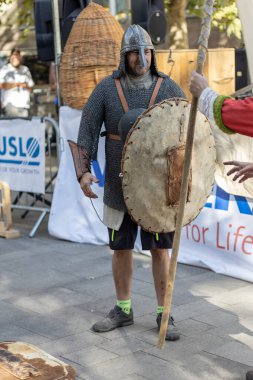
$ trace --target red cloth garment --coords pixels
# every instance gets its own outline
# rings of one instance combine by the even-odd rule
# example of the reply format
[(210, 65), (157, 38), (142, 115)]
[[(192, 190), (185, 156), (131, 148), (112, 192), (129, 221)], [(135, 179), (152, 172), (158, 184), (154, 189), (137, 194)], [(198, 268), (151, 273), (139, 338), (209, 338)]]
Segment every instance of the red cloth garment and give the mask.
[(231, 129), (237, 133), (248, 136), (253, 137), (253, 96), (242, 100), (225, 99), (223, 103), (221, 112), (222, 120), (225, 126)]

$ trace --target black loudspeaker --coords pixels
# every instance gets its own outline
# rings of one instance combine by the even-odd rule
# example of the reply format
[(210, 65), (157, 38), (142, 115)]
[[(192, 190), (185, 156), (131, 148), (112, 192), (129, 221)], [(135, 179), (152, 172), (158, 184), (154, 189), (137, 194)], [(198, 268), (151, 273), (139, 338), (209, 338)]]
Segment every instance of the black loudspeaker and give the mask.
[(141, 0), (135, 1), (137, 0), (131, 0), (132, 23), (133, 24), (138, 24), (147, 30), (148, 11), (149, 9), (149, 0)]
[(236, 49), (235, 52), (235, 87), (236, 91), (240, 89), (245, 87), (250, 84), (250, 80), (248, 68), (246, 52), (245, 49), (241, 48), (243, 49)]
[(132, 24), (138, 24), (144, 28), (149, 34), (154, 44), (159, 44), (164, 42), (166, 36), (167, 28), (167, 21), (165, 13), (164, 0), (131, 0), (132, 20)]
[(34, 12), (36, 39), (38, 55), (39, 60), (44, 61), (54, 61), (54, 37), (53, 30), (52, 13), (51, 0), (34, 0)]
[[(55, 61), (54, 52), (54, 42), (53, 21), (53, 17), (51, 0), (34, 0), (34, 12), (36, 39), (38, 55), (39, 60), (44, 61)], [(63, 50), (68, 37), (76, 18), (82, 10), (89, 2), (89, 0), (58, 0), (59, 10), (60, 25), (61, 37), (61, 46)]]
[(64, 0), (62, 15), (61, 30), (61, 37), (62, 47), (64, 47), (66, 43), (71, 30), (76, 19), (80, 12), (88, 5), (89, 1), (87, 0)]

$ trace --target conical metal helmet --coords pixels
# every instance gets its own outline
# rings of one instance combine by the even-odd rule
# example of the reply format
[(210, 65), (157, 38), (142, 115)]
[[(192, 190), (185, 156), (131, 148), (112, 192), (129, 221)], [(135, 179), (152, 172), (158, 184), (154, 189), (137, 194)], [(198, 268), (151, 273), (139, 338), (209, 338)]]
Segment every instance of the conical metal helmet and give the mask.
[(146, 68), (147, 64), (145, 56), (145, 49), (149, 49), (154, 50), (154, 46), (153, 45), (150, 37), (146, 30), (144, 30), (141, 26), (137, 25), (130, 25), (123, 35), (121, 47), (121, 54), (125, 54), (127, 52), (131, 51), (138, 50), (140, 55), (140, 61), (142, 66)]

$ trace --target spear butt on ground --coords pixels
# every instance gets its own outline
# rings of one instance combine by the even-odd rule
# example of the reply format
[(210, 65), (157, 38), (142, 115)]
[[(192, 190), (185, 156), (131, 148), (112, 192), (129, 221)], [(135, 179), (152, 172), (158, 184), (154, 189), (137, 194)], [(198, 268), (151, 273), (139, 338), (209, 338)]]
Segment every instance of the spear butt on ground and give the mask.
[[(164, 308), (157, 347), (161, 350), (163, 348), (166, 334), (170, 310), (176, 273), (178, 255), (180, 243), (184, 212), (187, 196), (188, 185), (190, 170), (195, 127), (198, 104), (198, 98), (193, 96), (192, 100), (189, 118), (186, 143), (185, 154), (181, 186), (178, 212), (177, 216), (176, 225), (169, 270), (169, 279), (165, 295), (164, 304)], [(197, 60), (197, 66), (196, 71), (200, 74), (202, 74), (207, 50), (208, 40), (210, 33), (211, 24), (213, 9), (213, 0), (206, 0), (204, 7), (204, 16), (202, 22), (202, 26), (199, 40), (199, 44)]]

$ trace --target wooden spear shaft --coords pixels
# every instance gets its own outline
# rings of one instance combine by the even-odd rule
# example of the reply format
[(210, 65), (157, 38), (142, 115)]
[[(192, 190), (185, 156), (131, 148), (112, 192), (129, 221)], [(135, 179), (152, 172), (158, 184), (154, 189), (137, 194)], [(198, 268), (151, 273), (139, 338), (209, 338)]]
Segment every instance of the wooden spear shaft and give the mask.
[[(178, 214), (177, 215), (175, 233), (173, 243), (169, 272), (169, 278), (164, 301), (164, 308), (157, 347), (161, 350), (163, 348), (166, 334), (172, 298), (177, 266), (177, 261), (180, 243), (184, 212), (186, 202), (190, 169), (194, 136), (196, 116), (198, 105), (198, 98), (193, 96), (189, 117), (187, 134), (185, 154), (182, 179), (180, 194)], [(197, 66), (196, 71), (202, 75), (206, 55), (208, 40), (210, 34), (211, 22), (213, 10), (213, 0), (206, 0), (204, 8), (204, 16), (202, 20), (202, 26), (199, 41), (199, 46), (197, 60)]]

